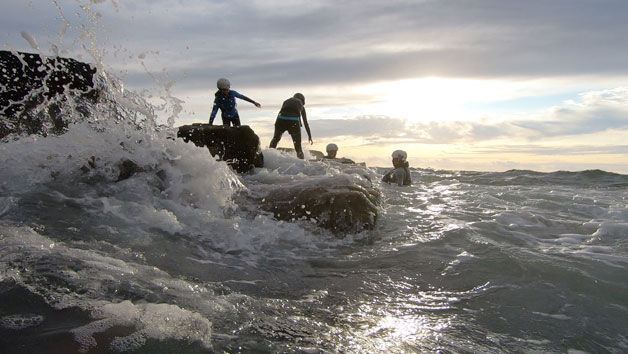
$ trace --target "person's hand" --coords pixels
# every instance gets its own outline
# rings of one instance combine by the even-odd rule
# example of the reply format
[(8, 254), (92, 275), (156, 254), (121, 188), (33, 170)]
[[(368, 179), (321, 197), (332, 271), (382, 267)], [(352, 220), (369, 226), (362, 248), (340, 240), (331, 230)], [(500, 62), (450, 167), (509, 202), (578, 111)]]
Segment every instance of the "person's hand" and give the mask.
[(313, 140), (310, 138), (309, 137), (309, 141), (312, 146), (313, 144)]
[(261, 108), (261, 104), (260, 104), (256, 102), (254, 104), (257, 108)]

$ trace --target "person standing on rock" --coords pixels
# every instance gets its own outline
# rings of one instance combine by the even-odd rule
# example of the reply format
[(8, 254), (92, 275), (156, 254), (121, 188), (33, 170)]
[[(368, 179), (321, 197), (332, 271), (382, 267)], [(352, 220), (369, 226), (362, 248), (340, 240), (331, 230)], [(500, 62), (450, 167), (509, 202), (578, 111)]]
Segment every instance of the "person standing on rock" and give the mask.
[(297, 156), (300, 159), (304, 159), (304, 154), (301, 145), (301, 125), (304, 125), (307, 133), (310, 144), (313, 144), (311, 133), (307, 119), (306, 111), (304, 107), (305, 103), (305, 98), (303, 94), (299, 93), (295, 93), (293, 97), (289, 98), (283, 102), (282, 106), (276, 120), (275, 125), (274, 135), (270, 143), (270, 148), (276, 148), (284, 132), (287, 131), (292, 138)]
[(221, 111), (222, 121), (224, 126), (231, 126), (232, 123), (234, 127), (239, 127), (241, 124), (239, 115), (236, 106), (236, 98), (238, 98), (249, 102), (255, 105), (256, 107), (261, 108), (261, 105), (253, 100), (235, 91), (230, 89), (230, 83), (228, 79), (224, 78), (220, 78), (217, 82), (218, 91), (216, 92), (212, 111), (209, 120), (209, 124), (212, 125), (219, 108)]
[(388, 172), (383, 176), (382, 181), (388, 183), (394, 183), (400, 186), (408, 186), (412, 184), (409, 168), (408, 162), (406, 161), (407, 157), (407, 153), (402, 150), (395, 150), (392, 154), (392, 161), (394, 169), (393, 169)]

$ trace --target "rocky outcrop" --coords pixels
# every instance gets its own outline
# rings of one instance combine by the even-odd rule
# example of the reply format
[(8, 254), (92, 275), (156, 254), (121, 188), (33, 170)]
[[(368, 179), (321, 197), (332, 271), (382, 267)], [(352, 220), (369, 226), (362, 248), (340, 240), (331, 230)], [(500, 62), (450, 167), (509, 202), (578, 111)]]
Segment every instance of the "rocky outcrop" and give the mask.
[[(316, 150), (308, 150), (311, 156), (313, 157), (313, 161), (325, 161), (333, 163), (354, 165), (357, 164), (357, 165), (366, 166), (366, 163), (363, 162), (357, 163), (350, 159), (342, 157), (343, 158), (335, 158), (331, 159), (326, 157), (325, 154), (320, 151)], [(296, 151), (292, 148), (288, 148), (278, 147), (277, 150), (294, 155), (296, 155)]]
[(340, 184), (336, 181), (328, 181), (305, 187), (301, 184), (290, 187), (284, 187), (271, 191), (264, 199), (261, 204), (261, 208), (272, 213), (277, 220), (294, 221), (301, 219), (311, 220), (319, 226), (340, 234), (359, 232), (365, 230), (371, 230), (375, 227), (377, 218), (377, 208), (381, 195), (378, 189), (354, 184), (349, 182)]
[(48, 133), (61, 134), (67, 126), (68, 120), (63, 116), (61, 107), (66, 102), (68, 97), (79, 97), (83, 100), (96, 101), (99, 95), (99, 90), (95, 88), (94, 79), (97, 70), (93, 66), (69, 58), (53, 57), (43, 57), (37, 54), (4, 51), (0, 51), (0, 117), (0, 139), (11, 133), (41, 134), (46, 136)]
[[(321, 152), (317, 150), (308, 150), (310, 154), (315, 160), (319, 160), (323, 158), (325, 155)], [(278, 147), (277, 150), (291, 154), (296, 156), (296, 152), (294, 148), (290, 148)]]
[(228, 127), (197, 123), (190, 125), (185, 125), (178, 128), (177, 136), (187, 142), (191, 141), (197, 146), (206, 146), (212, 155), (217, 157), (226, 162), (236, 171), (241, 173), (250, 171), (255, 167), (263, 167), (263, 156), (260, 146), (260, 139), (250, 127), (245, 125), (238, 127)]

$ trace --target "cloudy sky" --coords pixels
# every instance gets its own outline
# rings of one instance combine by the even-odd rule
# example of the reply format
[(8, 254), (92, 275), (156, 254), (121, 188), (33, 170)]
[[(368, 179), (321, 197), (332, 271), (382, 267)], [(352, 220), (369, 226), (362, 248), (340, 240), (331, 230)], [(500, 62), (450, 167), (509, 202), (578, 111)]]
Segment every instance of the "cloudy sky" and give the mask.
[[(528, 169), (542, 171), (600, 169), (628, 174), (628, 0), (478, 0), (300, 1), (120, 0), (3, 0), (0, 24), (4, 49), (59, 54), (98, 64), (124, 81), (125, 86), (168, 108), (162, 114), (172, 114), (172, 104), (183, 100), (175, 125), (208, 121), (217, 77), (229, 77), (233, 88), (263, 104), (261, 110), (242, 100), (239, 104), (241, 119), (257, 132), (266, 147), (272, 135), (274, 119), (282, 101), (296, 92), (304, 92), (314, 143), (310, 148), (324, 150), (327, 143), (334, 142), (340, 146), (339, 155), (366, 162), (372, 166), (388, 166), (393, 149), (406, 149), (412, 166), (462, 170), (489, 170)], [(287, 132), (279, 146), (292, 146)]]

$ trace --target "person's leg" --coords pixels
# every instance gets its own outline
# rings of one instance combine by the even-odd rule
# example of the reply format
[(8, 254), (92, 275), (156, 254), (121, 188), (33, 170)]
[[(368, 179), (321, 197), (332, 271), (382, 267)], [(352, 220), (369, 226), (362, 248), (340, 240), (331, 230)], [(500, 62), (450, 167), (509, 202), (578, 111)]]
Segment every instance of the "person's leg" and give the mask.
[(282, 133), (286, 130), (284, 124), (282, 124), (282, 120), (278, 119), (277, 119), (275, 123), (275, 128), (274, 135), (270, 143), (269, 147), (272, 148), (276, 148), (278, 143), (281, 139)]
[(300, 159), (304, 159), (304, 154), (301, 145), (301, 131), (300, 126), (298, 122), (294, 122), (289, 128), (288, 131), (292, 138), (296, 153), (297, 153), (297, 157)]
[(238, 115), (233, 118), (232, 117), (232, 122), (234, 127), (240, 127), (241, 125), (239, 115)]
[(228, 117), (224, 116), (222, 116), (222, 118), (223, 126), (228, 127), (231, 125), (231, 122)]

